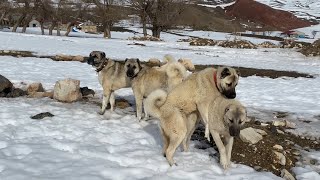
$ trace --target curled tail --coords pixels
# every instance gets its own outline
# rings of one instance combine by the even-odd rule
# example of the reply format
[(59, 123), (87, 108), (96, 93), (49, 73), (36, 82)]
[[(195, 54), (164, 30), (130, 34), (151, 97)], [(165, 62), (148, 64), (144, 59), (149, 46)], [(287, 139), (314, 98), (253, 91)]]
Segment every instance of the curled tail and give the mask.
[(171, 55), (170, 54), (166, 54), (163, 59), (164, 64), (165, 63), (169, 63), (176, 62), (175, 58)]
[(167, 92), (161, 89), (159, 89), (154, 91), (145, 99), (144, 103), (144, 107), (147, 113), (157, 118), (159, 118), (161, 117), (161, 113), (160, 108), (165, 102), (167, 97)]
[(166, 70), (166, 73), (169, 78), (185, 78), (187, 76), (187, 72), (186, 68), (180, 63), (177, 62), (173, 63), (168, 64), (168, 66)]

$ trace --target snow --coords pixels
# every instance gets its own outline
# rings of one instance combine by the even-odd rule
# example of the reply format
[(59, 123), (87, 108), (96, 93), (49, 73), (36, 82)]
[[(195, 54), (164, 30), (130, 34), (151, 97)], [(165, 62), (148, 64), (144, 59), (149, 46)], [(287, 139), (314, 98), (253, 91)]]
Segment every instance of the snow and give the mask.
[[(40, 99), (18, 98), (12, 99), (0, 98), (0, 179), (129, 179), (186, 179), (280, 179), (271, 173), (253, 171), (250, 167), (238, 164), (232, 164), (232, 168), (225, 172), (221, 169), (216, 156), (211, 156), (217, 152), (212, 148), (201, 150), (194, 146), (196, 142), (192, 141), (190, 152), (182, 152), (178, 150), (174, 156), (179, 166), (169, 167), (165, 158), (161, 154), (162, 143), (158, 128), (158, 122), (154, 120), (138, 123), (134, 114), (134, 106), (122, 110), (117, 108), (115, 113), (106, 112), (104, 116), (98, 115), (99, 107), (94, 103), (85, 101), (69, 104), (60, 103), (50, 99)], [(166, 54), (172, 54), (175, 58), (186, 57), (191, 58), (195, 64), (216, 64), (303, 72), (315, 75), (313, 79), (301, 78), (281, 78), (273, 79), (253, 76), (240, 79), (237, 89), (237, 98), (247, 107), (250, 115), (264, 116), (261, 112), (285, 111), (290, 113), (298, 126), (294, 133), (320, 138), (320, 119), (315, 117), (320, 114), (320, 105), (316, 97), (320, 97), (319, 86), (320, 81), (319, 72), (320, 62), (318, 57), (308, 58), (293, 50), (283, 49), (265, 49), (245, 50), (216, 47), (192, 47), (185, 43), (175, 41), (182, 37), (166, 33), (162, 33), (164, 42), (143, 42), (127, 40), (133, 33), (113, 32), (115, 39), (103, 39), (100, 35), (80, 37), (67, 37), (45, 36), (5, 32), (0, 32), (0, 50), (23, 50), (32, 51), (36, 54), (47, 55), (65, 54), (86, 56), (93, 50), (100, 50), (106, 52), (107, 56), (118, 59), (123, 59), (127, 57), (137, 57), (142, 60), (146, 60), (152, 57), (161, 58)], [(92, 67), (84, 63), (74, 62), (57, 62), (49, 59), (27, 58), (18, 58), (6, 56), (0, 56), (0, 73), (9, 79), (18, 87), (24, 86), (19, 82), (41, 82), (46, 90), (52, 90), (56, 81), (67, 78), (79, 79), (82, 87), (87, 86), (97, 91), (94, 100), (99, 102), (102, 94), (102, 89), (97, 80), (97, 75)], [(316, 169), (301, 167), (295, 169), (298, 179), (311, 179), (319, 176)], [(125, 88), (115, 92), (117, 98), (122, 97), (135, 104), (131, 88)], [(56, 116), (40, 120), (34, 120), (29, 117), (47, 110)], [(209, 33), (214, 38), (222, 38), (227, 34), (219, 33)], [(144, 43), (146, 47), (127, 45), (134, 42)], [(184, 34), (202, 34), (199, 32), (180, 31)], [(311, 120), (309, 124), (304, 123), (300, 120)], [(313, 152), (312, 156), (319, 156), (319, 152)], [(29, 33), (38, 32), (30, 28)]]

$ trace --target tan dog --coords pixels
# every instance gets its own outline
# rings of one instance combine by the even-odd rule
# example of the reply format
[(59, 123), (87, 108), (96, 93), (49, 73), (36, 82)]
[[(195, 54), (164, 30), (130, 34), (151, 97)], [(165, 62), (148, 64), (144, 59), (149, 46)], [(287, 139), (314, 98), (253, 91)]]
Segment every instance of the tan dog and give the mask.
[(142, 69), (140, 63), (139, 59), (126, 59), (124, 63), (110, 60), (105, 58), (105, 53), (98, 51), (94, 51), (90, 53), (89, 58), (87, 62), (94, 66), (98, 66), (97, 69), (99, 81), (103, 88), (103, 98), (102, 105), (100, 113), (102, 116), (105, 112), (107, 106), (110, 101), (111, 109), (109, 110), (114, 111), (115, 104), (114, 91), (123, 88), (131, 86), (131, 81), (140, 71)]
[[(208, 68), (199, 72), (191, 74), (188, 78), (178, 85), (167, 94), (165, 91), (157, 90), (153, 92), (146, 98), (145, 103), (146, 111), (153, 116), (160, 119), (161, 130), (163, 135), (164, 144), (163, 151), (170, 165), (174, 165), (173, 156), (176, 149), (187, 136), (188, 128), (187, 123), (194, 123), (187, 120), (190, 119), (197, 119), (197, 111), (200, 115), (206, 128), (205, 137), (209, 137), (208, 117), (209, 111), (209, 104), (221, 95), (232, 99), (236, 97), (235, 88), (238, 82), (239, 76), (234, 68), (226, 67), (219, 67), (218, 69)], [(187, 145), (183, 148), (186, 152)]]
[[(227, 99), (222, 96), (220, 96), (215, 99), (209, 103), (208, 110), (209, 114), (208, 115), (208, 127), (211, 134), (218, 148), (220, 156), (220, 163), (224, 169), (229, 168), (231, 161), (231, 155), (234, 137), (239, 136), (242, 126), (248, 121), (246, 109), (239, 101), (232, 99)], [(187, 134), (187, 138), (190, 138), (194, 131), (196, 123), (193, 121), (197, 121), (196, 117), (191, 117), (189, 123), (187, 123), (187, 127), (188, 131)], [(220, 137), (223, 136), (226, 143), (225, 146)], [(187, 146), (184, 143), (183, 146)], [(190, 139), (187, 140), (190, 141)]]
[[(185, 67), (181, 64), (177, 62), (171, 62), (164, 65), (166, 67), (161, 67), (143, 68), (137, 76), (133, 79), (132, 83), (132, 87), (135, 98), (136, 104), (136, 111), (137, 119), (140, 121), (142, 117), (142, 113), (143, 99), (149, 95), (153, 91), (157, 89), (162, 89), (166, 91), (170, 90), (178, 84), (182, 82), (182, 80), (186, 78), (187, 74)], [(147, 114), (145, 111), (145, 118), (148, 118)]]
[(182, 58), (181, 58), (177, 61), (180, 63), (189, 71), (194, 72), (195, 71), (195, 67), (191, 60), (190, 59)]

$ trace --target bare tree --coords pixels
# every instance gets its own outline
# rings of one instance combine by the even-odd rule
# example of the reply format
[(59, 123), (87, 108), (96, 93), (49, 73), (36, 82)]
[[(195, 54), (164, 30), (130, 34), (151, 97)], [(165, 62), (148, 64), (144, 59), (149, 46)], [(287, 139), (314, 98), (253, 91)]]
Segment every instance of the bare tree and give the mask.
[(187, 1), (179, 0), (147, 0), (152, 4), (150, 9), (149, 7), (146, 12), (150, 19), (152, 26), (152, 36), (159, 38), (160, 38), (160, 34), (162, 30), (170, 28), (172, 25), (173, 20), (179, 17), (179, 15), (183, 12), (184, 8), (184, 3)]
[[(71, 13), (67, 18), (69, 22), (68, 22), (67, 26), (67, 30), (65, 34), (65, 36), (68, 36), (71, 31), (72, 27), (76, 25), (77, 21), (81, 20), (82, 18), (85, 14), (86, 10), (90, 4), (88, 3), (86, 2), (88, 1), (82, 0), (84, 1), (80, 1), (72, 3), (70, 7), (68, 8), (71, 9), (67, 12)], [(75, 13), (75, 17), (74, 15)]]
[(113, 0), (92, 0), (92, 1), (96, 6), (96, 16), (103, 26), (104, 32), (104, 37), (107, 38), (111, 38), (111, 29), (114, 23), (122, 17), (120, 6), (117, 6), (116, 2)]
[(138, 14), (140, 18), (142, 26), (143, 26), (143, 32), (144, 36), (147, 36), (147, 21), (148, 17), (147, 12), (151, 9), (154, 2), (154, 0), (128, 0), (128, 3), (130, 3), (132, 7)]
[(13, 27), (12, 32), (16, 32), (17, 29), (25, 19), (30, 9), (30, 1), (28, 0), (17, 0), (12, 2), (15, 4), (15, 8), (19, 14), (20, 14), (18, 19), (15, 23)]
[(11, 7), (9, 2), (7, 1), (9, 0), (0, 0), (0, 23), (2, 22), (4, 18), (8, 15)]

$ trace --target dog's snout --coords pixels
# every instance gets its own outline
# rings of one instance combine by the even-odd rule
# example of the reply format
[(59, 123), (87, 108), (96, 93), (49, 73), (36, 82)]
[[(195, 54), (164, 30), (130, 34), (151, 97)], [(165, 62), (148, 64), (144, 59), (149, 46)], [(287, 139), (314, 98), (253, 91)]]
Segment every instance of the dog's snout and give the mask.
[(90, 56), (87, 61), (88, 64), (90, 65), (94, 65), (94, 57)]
[(240, 127), (237, 127), (233, 125), (229, 127), (229, 134), (234, 137), (235, 137), (239, 136), (240, 132)]

